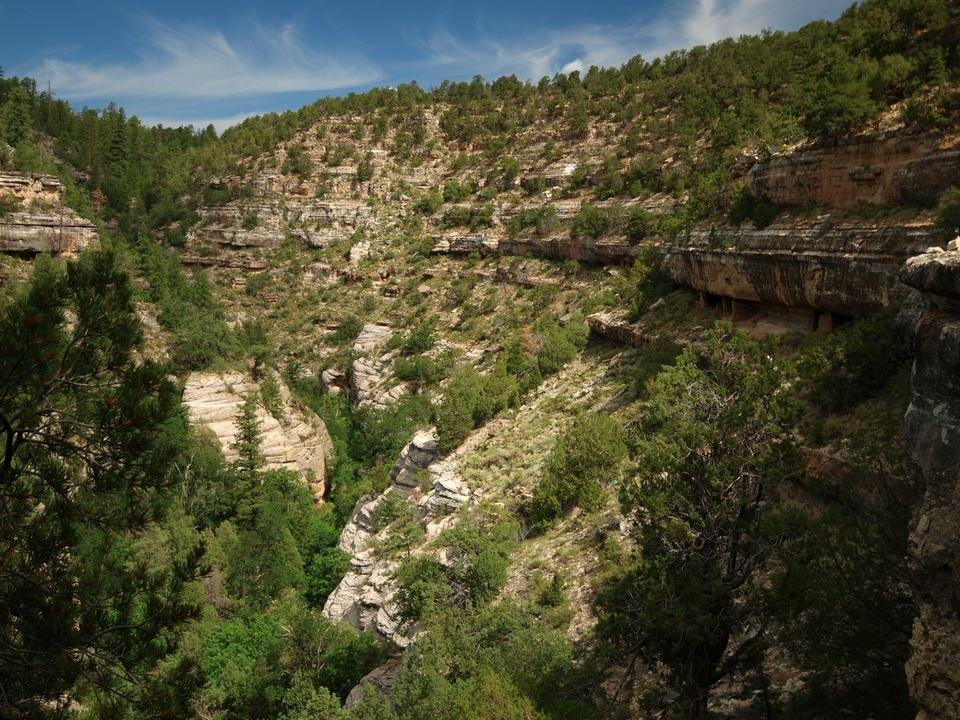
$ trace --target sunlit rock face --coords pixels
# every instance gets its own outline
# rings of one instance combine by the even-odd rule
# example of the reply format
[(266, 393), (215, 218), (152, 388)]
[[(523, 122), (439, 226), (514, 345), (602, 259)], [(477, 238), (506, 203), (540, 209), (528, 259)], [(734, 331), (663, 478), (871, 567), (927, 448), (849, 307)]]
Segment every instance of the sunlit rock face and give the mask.
[(199, 208), (200, 222), (190, 232), (187, 239), (188, 249), (215, 253), (280, 247), (288, 236), (309, 247), (321, 248), (349, 238), (356, 230), (369, 226), (371, 219), (371, 209), (363, 202), (347, 199), (324, 200), (295, 197), (277, 198), (266, 196), (233, 201), (224, 205)]
[(397, 588), (393, 576), (400, 560), (385, 555), (378, 547), (384, 540), (390, 529), (377, 527), (378, 509), (391, 493), (413, 503), (416, 519), (424, 525), (424, 538), (412, 551), (413, 556), (427, 554), (429, 542), (460, 519), (454, 510), (473, 501), (473, 495), (456, 473), (450, 459), (438, 459), (437, 441), (434, 430), (419, 431), (402, 451), (390, 472), (392, 483), (383, 493), (367, 497), (358, 502), (350, 519), (342, 531), (338, 546), (352, 556), (349, 570), (325, 603), (323, 613), (333, 620), (345, 621), (358, 628), (374, 630), (383, 638), (399, 648), (408, 647), (421, 629), (418, 624), (404, 624), (399, 618), (394, 596)]
[(920, 720), (960, 716), (960, 668), (956, 661), (960, 654), (960, 452), (960, 253), (937, 250), (909, 259), (901, 272), (902, 281), (922, 292), (926, 308), (916, 325), (912, 399), (905, 420), (912, 453), (923, 475), (925, 494), (915, 513), (910, 539), (910, 548), (921, 611), (914, 624), (911, 657), (907, 665), (907, 678)]
[[(275, 417), (258, 403), (256, 416), (262, 433), (262, 451), (269, 469), (285, 469), (299, 472), (310, 485), (316, 500), (321, 501), (324, 495), (326, 466), (332, 455), (332, 442), (323, 421), (294, 403), (286, 387), (280, 384), (281, 410), (279, 417)], [(183, 402), (188, 411), (191, 423), (209, 428), (219, 441), (225, 458), (229, 461), (237, 459), (237, 453), (231, 446), (237, 435), (236, 419), (247, 394), (259, 392), (259, 386), (241, 373), (214, 373), (202, 372), (191, 374), (184, 387)]]
[(881, 138), (858, 138), (837, 144), (822, 142), (813, 144), (792, 152), (778, 154), (753, 166), (749, 173), (749, 183), (754, 193), (782, 206), (798, 206), (815, 205), (839, 208), (851, 208), (860, 203), (890, 204), (908, 201), (925, 203), (934, 200), (950, 185), (960, 183), (960, 149), (935, 135), (917, 136), (895, 135)]
[(30, 256), (47, 252), (60, 255), (74, 256), (87, 247), (99, 247), (99, 237), (94, 224), (63, 204), (64, 187), (57, 177), (36, 174), (0, 173), (0, 202), (11, 207), (10, 211), (0, 214), (0, 252)]

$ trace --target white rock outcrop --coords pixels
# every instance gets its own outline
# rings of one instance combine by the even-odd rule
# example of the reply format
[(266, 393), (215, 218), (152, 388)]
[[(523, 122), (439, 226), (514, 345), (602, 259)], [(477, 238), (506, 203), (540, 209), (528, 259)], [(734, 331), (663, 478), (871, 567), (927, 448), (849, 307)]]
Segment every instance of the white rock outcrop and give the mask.
[(419, 629), (416, 625), (407, 627), (398, 620), (393, 596), (396, 589), (392, 576), (399, 563), (396, 559), (378, 556), (376, 544), (389, 529), (378, 532), (375, 522), (377, 509), (389, 494), (398, 493), (415, 504), (417, 521), (425, 527), (424, 539), (412, 554), (425, 554), (430, 541), (458, 521), (453, 510), (475, 499), (469, 489), (456, 475), (452, 459), (437, 460), (436, 434), (433, 430), (419, 432), (403, 450), (390, 472), (393, 483), (384, 493), (362, 499), (342, 532), (338, 546), (353, 556), (350, 568), (343, 579), (326, 601), (323, 613), (334, 621), (345, 621), (360, 629), (371, 629), (396, 646), (403, 649), (413, 642)]
[(399, 351), (395, 350), (384, 354), (383, 349), (395, 332), (387, 325), (365, 324), (355, 341), (352, 349), (356, 357), (350, 369), (350, 382), (356, 402), (361, 406), (371, 406), (377, 409), (384, 409), (409, 392), (409, 384), (401, 382), (397, 384), (392, 372), (392, 364)]
[[(261, 405), (257, 406), (257, 416), (262, 432), (262, 448), (268, 469), (278, 468), (299, 471), (310, 485), (316, 499), (322, 500), (325, 488), (326, 465), (332, 454), (332, 441), (322, 420), (294, 403), (287, 388), (280, 383), (282, 413), (278, 420)], [(233, 460), (238, 455), (231, 447), (237, 433), (235, 421), (247, 393), (259, 391), (260, 386), (239, 372), (213, 373), (193, 373), (187, 380), (183, 394), (183, 403), (187, 407), (191, 423), (205, 425), (216, 435), (226, 459)]]

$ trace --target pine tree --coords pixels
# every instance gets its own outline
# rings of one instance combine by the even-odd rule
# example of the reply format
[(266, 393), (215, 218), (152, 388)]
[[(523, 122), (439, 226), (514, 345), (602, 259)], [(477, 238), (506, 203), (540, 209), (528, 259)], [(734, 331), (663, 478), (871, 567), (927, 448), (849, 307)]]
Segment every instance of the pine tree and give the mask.
[(2, 140), (14, 147), (23, 140), (27, 139), (32, 125), (30, 114), (30, 98), (23, 86), (17, 85), (12, 90), (0, 110), (0, 130), (2, 130)]
[(176, 387), (168, 380), (166, 367), (133, 359), (143, 340), (130, 283), (110, 252), (90, 252), (63, 270), (49, 260), (36, 263), (31, 283), (0, 309), (0, 498), (0, 706), (0, 717), (44, 717), (71, 694), (82, 677), (107, 706), (122, 693), (135, 696), (140, 691), (125, 682), (131, 672), (146, 670), (157, 657), (154, 642), (193, 612), (180, 601), (183, 582), (195, 572), (200, 550), (187, 552), (187, 560), (168, 574), (143, 562), (134, 541), (150, 521), (162, 512), (173, 462), (183, 450), (184, 424)]
[(766, 580), (759, 571), (776, 547), (777, 537), (764, 533), (770, 497), (777, 485), (799, 469), (790, 431), (798, 410), (788, 391), (790, 376), (771, 345), (752, 342), (728, 324), (719, 324), (708, 340), (706, 361), (691, 347), (648, 384), (650, 399), (637, 440), (637, 476), (621, 488), (621, 503), (637, 520), (638, 560), (623, 568), (621, 576), (600, 597), (602, 637), (633, 666), (639, 660), (668, 667), (688, 719), (705, 718), (712, 688), (724, 678), (756, 668), (768, 643), (764, 598)]
[(257, 398), (255, 393), (249, 393), (245, 397), (235, 420), (237, 435), (231, 446), (238, 454), (235, 465), (241, 476), (252, 483), (256, 482), (265, 462), (261, 447), (261, 425), (256, 415), (257, 407)]

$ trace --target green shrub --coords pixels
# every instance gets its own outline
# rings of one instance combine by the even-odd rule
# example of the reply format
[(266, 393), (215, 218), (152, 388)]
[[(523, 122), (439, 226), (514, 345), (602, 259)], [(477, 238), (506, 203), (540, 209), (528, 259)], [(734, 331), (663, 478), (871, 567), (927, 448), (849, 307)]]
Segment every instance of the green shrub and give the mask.
[(910, 342), (895, 326), (894, 321), (898, 307), (888, 307), (872, 316), (839, 326), (830, 335), (814, 337), (801, 354), (799, 361), (801, 383), (807, 396), (817, 406), (832, 412), (844, 411), (877, 394), (884, 386), (911, 358)]
[(335, 331), (326, 336), (326, 340), (331, 343), (339, 345), (348, 342), (352, 342), (359, 334), (363, 327), (363, 322), (357, 317), (353, 315), (349, 315), (340, 323)]
[(356, 158), (356, 151), (351, 145), (344, 143), (337, 144), (328, 146), (325, 152), (324, 161), (327, 166), (332, 167), (336, 167), (342, 165), (344, 161), (349, 158)]
[(413, 207), (414, 211), (424, 215), (432, 215), (443, 205), (443, 196), (438, 192), (434, 190), (422, 195), (414, 202)]
[(415, 622), (437, 607), (447, 605), (450, 591), (444, 567), (435, 559), (422, 556), (417, 556), (408, 559), (399, 565), (394, 575), (397, 588), (394, 598), (397, 604), (398, 618), (403, 622)]
[(591, 702), (590, 692), (599, 682), (588, 667), (574, 662), (574, 649), (562, 632), (547, 627), (530, 612), (507, 602), (482, 608), (448, 609), (428, 621), (428, 631), (418, 639), (417, 646), (398, 676), (392, 701), (399, 716), (406, 718), (429, 718), (437, 720), (528, 720), (541, 717), (557, 720), (577, 720), (600, 715)]
[(436, 384), (445, 377), (450, 365), (425, 356), (417, 356), (412, 358), (402, 357), (397, 359), (394, 368), (394, 374), (399, 380), (415, 382), (419, 384), (428, 386)]
[(522, 210), (507, 223), (507, 232), (511, 237), (515, 237), (523, 230), (527, 228), (535, 228), (535, 234), (540, 237), (548, 236), (558, 225), (559, 221), (557, 212), (555, 207), (551, 205), (545, 205), (538, 208), (528, 208)]
[(260, 384), (260, 399), (265, 409), (275, 418), (279, 420), (282, 415), (282, 401), (279, 384), (273, 371), (268, 368), (264, 374)]
[(672, 283), (661, 269), (663, 258), (663, 251), (653, 245), (647, 245), (642, 248), (629, 272), (623, 278), (624, 286), (622, 293), (629, 309), (629, 319), (636, 320), (649, 310), (650, 305), (671, 291), (674, 287)]
[(681, 347), (672, 340), (670, 336), (663, 334), (657, 336), (652, 342), (639, 350), (637, 354), (634, 366), (634, 383), (638, 396), (645, 397), (647, 392), (646, 387), (649, 380), (653, 378), (665, 367), (673, 364), (682, 351)]
[(397, 570), (394, 576), (398, 586), (397, 598), (404, 621), (420, 620), (432, 610), (440, 610), (447, 606), (461, 607), (468, 604), (478, 608), (494, 598), (506, 583), (510, 552), (516, 545), (520, 532), (519, 524), (512, 519), (485, 525), (474, 519), (463, 521), (441, 534), (435, 542), (435, 547), (445, 549), (449, 564), (444, 566), (431, 559), (421, 557), (408, 559)]
[(631, 208), (627, 217), (626, 224), (625, 233), (631, 242), (636, 243), (646, 238), (650, 233), (654, 226), (654, 218), (652, 214), (639, 205)]
[(621, 194), (624, 189), (624, 181), (619, 170), (619, 163), (616, 157), (611, 155), (605, 158), (597, 175), (594, 181), (595, 195), (601, 200), (615, 197)]
[(746, 220), (751, 220), (757, 229), (762, 229), (768, 226), (775, 218), (779, 211), (776, 205), (765, 198), (757, 198), (746, 185), (741, 185), (736, 190), (727, 215), (728, 219), (731, 223), (739, 226)]
[(492, 225), (494, 208), (490, 203), (480, 206), (455, 206), (446, 211), (440, 221), (440, 227), (447, 228), (468, 227), (472, 232)]
[(422, 353), (427, 351), (434, 347), (436, 340), (433, 330), (433, 322), (428, 320), (419, 324), (408, 336), (404, 342), (401, 349), (402, 354), (408, 356)]
[(461, 202), (469, 198), (472, 193), (471, 188), (467, 185), (462, 185), (454, 180), (450, 180), (444, 185), (443, 192), (443, 198), (444, 202), (454, 203)]
[(11, 195), (0, 195), (0, 218), (2, 218), (10, 213), (17, 212), (22, 208), (22, 202), (18, 197)]
[(502, 587), (506, 584), (509, 559), (500, 549), (493, 547), (486, 547), (477, 554), (470, 563), (465, 578), (468, 597), (474, 605), (483, 605), (496, 597)]
[(240, 711), (260, 694), (267, 679), (260, 670), (263, 663), (277, 663), (282, 641), (281, 629), (277, 617), (261, 613), (245, 618), (235, 618), (218, 624), (203, 640), (200, 656), (200, 667), (220, 706)]
[(244, 291), (248, 296), (255, 297), (268, 288), (272, 287), (273, 281), (271, 274), (268, 272), (262, 272), (249, 275), (246, 280)]
[(598, 509), (604, 486), (616, 478), (618, 465), (626, 457), (627, 451), (624, 432), (619, 423), (606, 415), (584, 415), (577, 419), (557, 440), (547, 459), (544, 473), (534, 495), (532, 515), (537, 522), (547, 522), (559, 517), (576, 506), (589, 510)]
[(521, 178), (521, 187), (527, 194), (534, 195), (544, 192), (547, 188), (547, 179), (542, 175), (538, 175), (530, 177)]
[(960, 188), (952, 186), (944, 192), (940, 198), (936, 208), (937, 216), (937, 224), (948, 236), (952, 236), (960, 234)]
[(372, 513), (372, 526), (374, 533), (378, 533), (396, 521), (408, 519), (414, 515), (416, 510), (412, 502), (397, 492), (387, 492)]
[(499, 186), (502, 190), (506, 191), (512, 189), (520, 172), (521, 168), (519, 161), (512, 157), (507, 156), (501, 160), (499, 169), (500, 173)]
[(558, 573), (554, 573), (550, 582), (541, 592), (538, 597), (538, 603), (545, 607), (558, 607), (563, 604), (565, 597), (564, 591), (565, 587), (565, 583), (562, 576)]
[(607, 213), (602, 209), (589, 204), (583, 206), (574, 218), (571, 227), (571, 237), (576, 238), (584, 237), (594, 239), (601, 237), (606, 233), (608, 225), (608, 220)]
[(538, 346), (536, 358), (540, 373), (545, 376), (555, 373), (575, 357), (579, 351), (586, 346), (589, 332), (585, 322), (579, 321), (573, 321), (563, 327), (553, 322), (542, 322), (538, 324), (536, 331)]
[(483, 379), (472, 367), (459, 372), (452, 378), (445, 391), (443, 400), (437, 409), (436, 423), (438, 438), (438, 446), (441, 452), (448, 452), (458, 446), (475, 426), (474, 416), (477, 406), (483, 403), (482, 396), (484, 392)]
[(448, 228), (465, 227), (470, 225), (471, 217), (471, 208), (467, 206), (455, 206), (445, 212), (440, 221), (440, 226), (444, 228)]
[(309, 604), (316, 607), (322, 607), (328, 597), (338, 585), (350, 567), (351, 558), (350, 554), (336, 547), (330, 547), (313, 556), (305, 568), (305, 573), (303, 590), (304, 596)]
[(282, 167), (283, 172), (288, 173), (295, 174), (302, 179), (307, 178), (310, 174), (312, 167), (312, 163), (310, 157), (305, 148), (302, 144), (296, 144), (290, 146), (287, 150), (286, 157)]
[(374, 171), (372, 153), (368, 152), (361, 161), (357, 164), (356, 179), (359, 182), (366, 182), (372, 179), (374, 175)]

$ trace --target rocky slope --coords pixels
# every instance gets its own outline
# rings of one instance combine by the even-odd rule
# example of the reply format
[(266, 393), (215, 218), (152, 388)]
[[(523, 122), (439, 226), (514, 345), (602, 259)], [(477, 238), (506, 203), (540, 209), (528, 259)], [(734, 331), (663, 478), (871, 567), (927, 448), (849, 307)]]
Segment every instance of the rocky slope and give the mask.
[[(395, 647), (404, 648), (414, 641), (421, 627), (400, 623), (393, 596), (396, 588), (393, 573), (402, 558), (388, 550), (393, 528), (378, 521), (378, 510), (391, 494), (406, 499), (416, 507), (415, 521), (423, 527), (423, 536), (402, 557), (428, 554), (450, 563), (433, 543), (442, 532), (478, 514), (516, 506), (530, 498), (543, 460), (557, 434), (576, 411), (601, 406), (622, 389), (623, 380), (615, 375), (616, 358), (608, 351), (587, 354), (544, 383), (517, 411), (508, 412), (475, 431), (461, 446), (447, 456), (438, 457), (433, 430), (420, 431), (402, 452), (391, 470), (392, 484), (384, 493), (361, 500), (341, 535), (339, 547), (352, 555), (350, 570), (325, 603), (324, 614), (376, 632)], [(534, 569), (547, 553), (580, 552), (584, 545), (578, 539), (618, 516), (616, 510), (608, 507), (602, 515), (589, 516), (579, 513), (542, 536), (522, 543), (502, 596), (520, 600), (527, 599), (542, 574)], [(591, 579), (599, 566), (578, 554), (579, 571), (567, 563), (568, 587), (574, 613), (568, 631), (574, 639), (585, 635), (594, 622), (590, 609)]]
[(443, 531), (455, 524), (458, 518), (452, 513), (466, 504), (472, 504), (478, 499), (456, 475), (449, 461), (437, 461), (436, 437), (432, 431), (420, 431), (403, 450), (390, 472), (392, 483), (384, 493), (361, 500), (341, 534), (338, 546), (352, 556), (350, 569), (324, 604), (324, 614), (334, 620), (343, 620), (358, 628), (375, 630), (382, 638), (399, 648), (406, 647), (414, 640), (418, 627), (404, 625), (398, 618), (394, 600), (395, 586), (393, 574), (400, 562), (381, 547), (389, 540), (390, 525), (380, 527), (378, 511), (389, 498), (401, 498), (414, 504), (416, 520), (424, 529), (423, 540), (411, 551), (414, 555), (428, 552), (429, 543)]
[[(957, 146), (953, 135), (861, 137), (833, 145), (807, 144), (762, 160), (741, 157), (730, 170), (762, 199), (788, 209), (767, 227), (733, 226), (722, 218), (637, 243), (616, 232), (595, 239), (574, 236), (568, 225), (586, 204), (626, 212), (639, 204), (657, 220), (685, 202), (685, 194), (597, 202), (570, 181), (580, 152), (604, 152), (597, 134), (577, 144), (560, 142), (562, 160), (546, 162), (533, 151), (522, 154), (521, 174), (486, 201), (476, 197), (424, 211), (416, 205), (424, 191), (478, 178), (455, 164), (458, 148), (446, 146), (432, 121), (427, 127), (427, 154), (415, 168), (389, 155), (389, 142), (354, 138), (349, 117), (327, 122), (324, 141), (307, 132), (229, 183), (247, 188), (247, 195), (202, 211), (203, 222), (190, 232), (185, 262), (219, 268), (214, 277), (236, 314), (263, 314), (275, 320), (282, 353), (319, 366), (331, 392), (349, 392), (355, 404), (385, 410), (417, 386), (396, 378), (397, 346), (389, 341), (430, 319), (457, 364), (484, 365), (508, 326), (532, 325), (540, 315), (571, 317), (585, 307), (594, 336), (640, 349), (665, 331), (666, 325), (627, 322), (623, 306), (625, 269), (652, 244), (665, 255), (661, 271), (682, 290), (682, 301), (663, 309), (685, 323), (680, 342), (695, 341), (718, 315), (726, 315), (756, 336), (831, 330), (836, 319), (868, 315), (908, 296), (897, 271), (908, 260), (902, 279), (927, 294), (929, 306), (918, 328), (915, 397), (906, 421), (929, 488), (913, 531), (913, 551), (923, 608), (915, 628), (909, 680), (923, 720), (957, 712), (959, 682), (950, 659), (960, 655), (955, 604), (957, 581), (957, 437), (957, 303), (960, 299), (953, 261), (925, 250), (942, 243), (928, 210), (912, 206), (885, 213), (877, 204), (925, 201), (958, 179)], [(323, 607), (328, 617), (373, 630), (396, 649), (410, 645), (419, 630), (398, 620), (392, 575), (401, 560), (392, 547), (395, 526), (383, 519), (383, 507), (398, 500), (409, 504), (423, 535), (406, 553), (439, 557), (436, 542), (443, 530), (490, 506), (514, 506), (527, 500), (547, 447), (566, 417), (579, 408), (603, 406), (625, 383), (606, 377), (613, 358), (579, 360), (532, 394), (523, 408), (489, 422), (449, 456), (438, 459), (432, 435), (418, 433), (394, 465), (389, 490), (359, 502), (339, 541), (351, 558), (350, 570)], [(515, 553), (504, 597), (521, 598), (535, 591), (541, 562), (572, 569), (570, 637), (589, 637), (590, 576), (595, 564), (587, 537), (620, 534), (616, 510), (592, 517), (577, 515)], [(374, 178), (359, 182), (353, 165), (324, 165), (328, 149), (338, 143), (352, 144), (356, 156), (374, 155)], [(293, 143), (303, 144), (314, 165), (307, 178), (277, 171)], [(555, 225), (543, 233), (510, 225), (522, 212), (552, 209)], [(488, 206), (490, 215), (476, 227), (450, 227), (444, 216), (459, 207), (469, 212)], [(352, 314), (366, 323), (358, 337), (339, 345), (329, 337)], [(237, 280), (237, 267), (270, 278), (270, 289), (258, 295)], [(520, 189), (523, 178), (543, 178), (545, 190), (532, 193)], [(376, 684), (389, 685), (389, 667), (375, 677)], [(436, 400), (443, 382), (427, 391)], [(577, 260), (561, 270), (557, 260)]]

